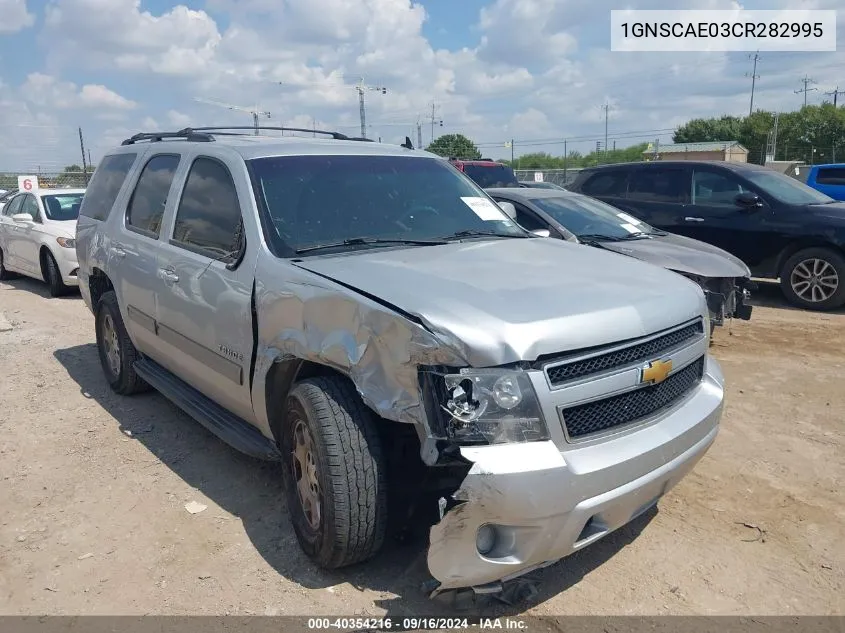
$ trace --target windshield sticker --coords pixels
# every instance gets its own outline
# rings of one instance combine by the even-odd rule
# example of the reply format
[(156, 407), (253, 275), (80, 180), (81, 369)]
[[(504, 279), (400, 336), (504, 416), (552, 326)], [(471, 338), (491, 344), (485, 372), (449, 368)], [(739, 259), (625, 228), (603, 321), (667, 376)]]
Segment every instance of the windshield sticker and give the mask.
[(621, 227), (622, 228), (632, 234), (638, 233), (642, 232), (641, 231), (638, 227), (631, 224), (622, 224)]
[(641, 224), (639, 220), (625, 213), (617, 213), (617, 217), (630, 224), (635, 226)]
[(462, 197), (461, 200), (481, 219), (485, 221), (500, 221), (507, 220), (508, 216), (497, 206), (491, 201), (485, 198), (479, 197)]

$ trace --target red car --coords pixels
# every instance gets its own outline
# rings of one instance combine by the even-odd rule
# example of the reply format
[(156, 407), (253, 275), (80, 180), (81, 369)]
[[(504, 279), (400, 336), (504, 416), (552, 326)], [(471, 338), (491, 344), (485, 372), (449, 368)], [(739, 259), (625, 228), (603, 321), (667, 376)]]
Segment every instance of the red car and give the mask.
[(465, 160), (450, 158), (449, 162), (469, 177), (482, 188), (520, 187), (519, 182), (512, 168), (507, 165), (489, 159), (471, 160)]

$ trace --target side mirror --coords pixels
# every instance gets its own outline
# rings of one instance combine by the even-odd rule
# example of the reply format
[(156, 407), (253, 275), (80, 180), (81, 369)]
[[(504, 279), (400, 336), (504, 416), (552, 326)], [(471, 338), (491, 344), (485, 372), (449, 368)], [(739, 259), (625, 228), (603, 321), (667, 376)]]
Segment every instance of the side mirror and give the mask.
[(498, 201), (498, 205), (505, 213), (511, 220), (516, 221), (517, 214), (515, 206), (512, 203), (504, 201)]
[(537, 229), (531, 231), (532, 234), (537, 236), (546, 238), (550, 237), (551, 233), (548, 229)]
[(750, 192), (744, 192), (737, 195), (735, 199), (736, 205), (746, 211), (752, 211), (763, 207), (763, 201), (757, 194)]
[(33, 221), (32, 217), (26, 213), (18, 213), (11, 216), (12, 221), (18, 223), (32, 223)]

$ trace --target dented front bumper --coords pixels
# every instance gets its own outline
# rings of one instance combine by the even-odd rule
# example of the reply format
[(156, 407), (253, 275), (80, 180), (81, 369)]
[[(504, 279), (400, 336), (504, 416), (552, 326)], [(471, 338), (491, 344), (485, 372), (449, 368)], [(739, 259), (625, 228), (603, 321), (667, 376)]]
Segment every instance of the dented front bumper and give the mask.
[[(461, 454), (474, 465), (453, 498), (456, 503), (431, 530), (428, 564), (431, 575), (440, 583), (437, 591), (470, 587), (485, 592), (495, 585), (554, 562), (590, 544), (642, 514), (686, 475), (711, 445), (717, 435), (723, 404), (723, 377), (717, 362), (708, 358), (703, 382), (682, 402), (657, 421), (632, 432), (593, 443), (569, 444), (553, 432), (551, 441), (520, 444), (462, 448)], [(478, 552), (477, 539), (479, 527), (492, 525), (496, 542), (486, 556)]]

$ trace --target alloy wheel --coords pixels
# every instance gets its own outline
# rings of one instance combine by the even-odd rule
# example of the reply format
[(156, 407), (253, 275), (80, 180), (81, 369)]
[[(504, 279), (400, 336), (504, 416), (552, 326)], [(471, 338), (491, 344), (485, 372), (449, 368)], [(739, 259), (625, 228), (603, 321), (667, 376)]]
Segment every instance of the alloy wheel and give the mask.
[(819, 303), (830, 299), (839, 288), (839, 276), (834, 266), (826, 260), (818, 258), (811, 258), (799, 262), (793, 269), (790, 275), (790, 284), (796, 295), (805, 301), (812, 303)]

